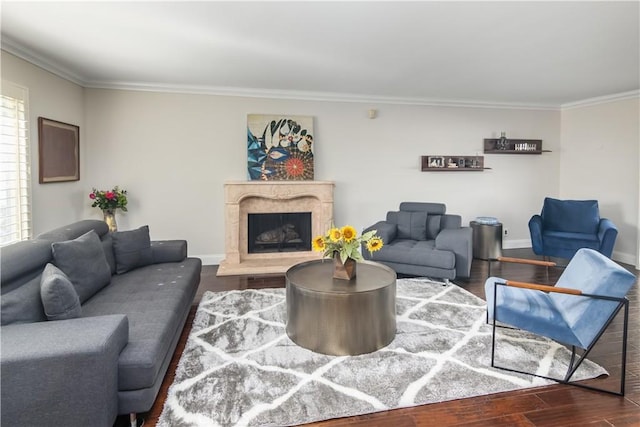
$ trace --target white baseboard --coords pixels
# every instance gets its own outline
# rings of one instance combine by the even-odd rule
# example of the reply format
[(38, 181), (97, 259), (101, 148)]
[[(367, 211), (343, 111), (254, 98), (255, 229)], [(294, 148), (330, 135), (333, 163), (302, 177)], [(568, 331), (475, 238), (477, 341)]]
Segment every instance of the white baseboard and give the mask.
[(625, 253), (617, 252), (619, 251), (614, 251), (612, 254), (612, 258), (613, 260), (627, 264), (629, 264), (633, 266), (638, 270), (638, 265), (636, 265), (637, 261), (634, 255)]
[(223, 254), (206, 254), (204, 255), (188, 255), (191, 257), (199, 258), (202, 260), (202, 264), (205, 265), (218, 265), (220, 264), (223, 259), (224, 261), (225, 255)]
[(513, 249), (526, 248), (530, 248), (532, 247), (530, 239), (523, 239), (519, 240), (503, 240), (503, 249)]

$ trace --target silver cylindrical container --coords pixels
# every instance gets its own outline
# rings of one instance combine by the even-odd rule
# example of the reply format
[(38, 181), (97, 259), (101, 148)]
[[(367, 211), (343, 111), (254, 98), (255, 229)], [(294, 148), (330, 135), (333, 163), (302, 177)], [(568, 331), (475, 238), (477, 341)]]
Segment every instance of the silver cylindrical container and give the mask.
[(364, 261), (358, 263), (356, 277), (351, 280), (333, 279), (333, 260), (316, 260), (295, 265), (286, 272), (287, 335), (297, 344), (315, 352), (331, 355), (355, 355), (373, 352), (387, 345), (395, 338), (396, 328), (396, 273), (391, 269), (379, 263)]

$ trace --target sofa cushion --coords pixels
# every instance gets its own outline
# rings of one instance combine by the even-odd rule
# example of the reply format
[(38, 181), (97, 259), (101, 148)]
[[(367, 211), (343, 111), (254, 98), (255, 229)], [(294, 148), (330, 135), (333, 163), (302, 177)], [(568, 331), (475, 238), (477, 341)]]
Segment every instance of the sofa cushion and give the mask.
[(116, 263), (116, 270), (117, 274), (122, 274), (130, 270), (140, 267), (148, 265), (153, 263), (153, 259), (149, 231), (149, 227), (146, 225), (133, 230), (112, 233), (114, 254)]
[(41, 277), (41, 287), (40, 292), (45, 314), (48, 320), (59, 320), (75, 318), (81, 316), (81, 307), (78, 295), (75, 290), (72, 283), (62, 271), (52, 264), (48, 263), (45, 268)]
[(40, 274), (36, 274), (33, 278), (29, 280), (21, 286), (8, 292), (3, 293), (1, 297), (0, 315), (1, 317), (1, 325), (5, 325), (21, 323), (32, 323), (46, 320), (42, 303), (40, 296)]
[(114, 255), (113, 250), (113, 240), (110, 232), (109, 233), (101, 237), (102, 246), (105, 253), (105, 256), (110, 268), (111, 273), (112, 275), (116, 274), (116, 264)]
[(397, 239), (427, 240), (427, 213), (423, 211), (405, 212), (407, 211), (399, 211), (397, 217), (397, 224), (398, 230)]
[(597, 200), (560, 200), (546, 197), (544, 201), (543, 208), (541, 215), (543, 219), (544, 228), (550, 230), (578, 233), (597, 234), (600, 218), (598, 204)]
[(455, 268), (455, 254), (451, 251), (435, 249), (435, 241), (431, 240), (426, 240), (420, 241), (408, 239), (398, 239), (388, 245), (384, 245), (382, 249), (375, 254), (374, 261), (376, 257), (387, 262), (424, 266), (442, 269), (451, 269)]
[(595, 249), (595, 250), (599, 249), (600, 243), (596, 234), (573, 233), (554, 231), (545, 231), (542, 233), (543, 245), (555, 248), (559, 248), (567, 250), (575, 250), (576, 247), (581, 247)]
[(436, 238), (440, 231), (441, 227), (441, 221), (442, 215), (428, 215), (427, 219), (426, 234), (426, 238), (430, 240)]
[(73, 240), (52, 243), (52, 246), (55, 265), (64, 272), (72, 283), (79, 297), (81, 303), (85, 302), (101, 289), (109, 283), (111, 278), (111, 272), (100, 240), (95, 231), (92, 230), (87, 233)]
[(124, 274), (114, 276), (111, 284), (84, 305), (82, 316), (87, 317), (114, 314), (126, 314), (129, 321), (129, 342), (121, 354), (118, 363), (119, 390), (135, 390), (151, 387), (154, 383), (166, 358), (173, 341), (180, 332), (180, 321), (190, 309), (200, 278), (201, 260), (194, 258), (189, 258), (177, 263), (155, 264), (139, 268)]

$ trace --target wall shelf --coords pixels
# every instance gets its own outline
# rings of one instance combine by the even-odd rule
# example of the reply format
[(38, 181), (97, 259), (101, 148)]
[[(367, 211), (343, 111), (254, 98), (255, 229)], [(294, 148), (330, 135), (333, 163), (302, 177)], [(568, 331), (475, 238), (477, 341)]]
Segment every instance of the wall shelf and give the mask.
[(531, 155), (538, 155), (544, 152), (552, 152), (549, 150), (542, 150), (542, 140), (524, 139), (506, 139), (503, 146), (500, 138), (491, 138), (489, 139), (484, 139), (484, 154), (508, 154)]
[(429, 155), (427, 156), (421, 156), (421, 171), (426, 172), (480, 172), (486, 169), (491, 169), (484, 167), (484, 156), (471, 156), (449, 155)]

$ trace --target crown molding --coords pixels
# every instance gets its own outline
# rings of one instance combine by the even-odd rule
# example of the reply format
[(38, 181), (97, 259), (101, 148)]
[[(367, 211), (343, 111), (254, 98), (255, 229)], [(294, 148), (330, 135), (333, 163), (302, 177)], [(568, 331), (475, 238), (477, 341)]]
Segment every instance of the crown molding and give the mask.
[(225, 87), (147, 83), (115, 82), (88, 81), (75, 72), (61, 65), (22, 45), (10, 37), (3, 35), (1, 39), (1, 48), (6, 51), (51, 73), (85, 88), (175, 93), (257, 98), (285, 99), (309, 101), (340, 102), (428, 106), (474, 108), (544, 110), (554, 110), (558, 111), (595, 105), (627, 99), (640, 97), (640, 90), (636, 90), (561, 104), (528, 103), (441, 99), (413, 97), (399, 97), (364, 95), (359, 94), (303, 91), (277, 90), (253, 88)]
[(574, 102), (562, 104), (561, 107), (562, 110), (592, 106), (606, 103), (635, 98), (640, 98), (640, 90), (632, 90), (634, 91), (629, 91), (615, 94), (591, 98)]
[(202, 94), (222, 96), (300, 100), (308, 101), (343, 102), (378, 104), (412, 105), (431, 106), (481, 108), (551, 110), (560, 110), (559, 105), (549, 104), (516, 103), (496, 102), (488, 102), (469, 100), (454, 100), (408, 97), (398, 97), (378, 96), (344, 93), (278, 90), (251, 88), (180, 85), (164, 84), (116, 82), (87, 82), (84, 87), (98, 89), (106, 89), (161, 92), (191, 94)]
[(30, 49), (25, 47), (10, 37), (3, 34), (1, 38), (1, 49), (16, 56), (57, 76), (84, 87), (86, 82), (76, 73), (63, 66), (45, 58), (40, 54)]

